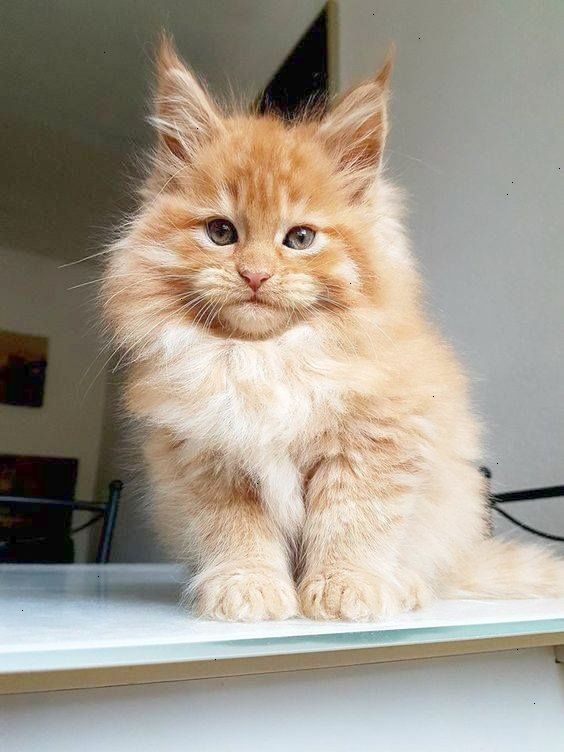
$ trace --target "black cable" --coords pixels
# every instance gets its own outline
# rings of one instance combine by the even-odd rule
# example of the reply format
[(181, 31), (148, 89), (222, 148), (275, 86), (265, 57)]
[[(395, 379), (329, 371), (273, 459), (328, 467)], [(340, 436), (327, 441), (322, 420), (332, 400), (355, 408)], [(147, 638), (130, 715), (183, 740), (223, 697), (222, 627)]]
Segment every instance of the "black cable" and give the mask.
[[(537, 500), (564, 496), (564, 485), (554, 486), (493, 494), (489, 495), (490, 506), (501, 515), (514, 524), (524, 530), (539, 537), (553, 541), (564, 542), (564, 537), (545, 532), (532, 527), (518, 520), (504, 510), (500, 509), (498, 505), (500, 503)], [(492, 476), (491, 470), (486, 466), (481, 466), (479, 469), (486, 479), (489, 486)]]
[(89, 527), (105, 517), (103, 512), (96, 515), (92, 518), (86, 522), (79, 526), (71, 530), (69, 534), (71, 536)]
[(555, 535), (541, 531), (526, 524), (518, 520), (504, 510), (499, 507), (494, 499), (491, 500), (491, 505), (494, 510), (517, 526), (530, 533), (543, 538), (554, 541), (564, 542), (564, 537)]
[(564, 497), (564, 485), (558, 485), (556, 486), (544, 487), (519, 491), (505, 492), (491, 495), (493, 500), (500, 502), (528, 501), (549, 498), (560, 497)]

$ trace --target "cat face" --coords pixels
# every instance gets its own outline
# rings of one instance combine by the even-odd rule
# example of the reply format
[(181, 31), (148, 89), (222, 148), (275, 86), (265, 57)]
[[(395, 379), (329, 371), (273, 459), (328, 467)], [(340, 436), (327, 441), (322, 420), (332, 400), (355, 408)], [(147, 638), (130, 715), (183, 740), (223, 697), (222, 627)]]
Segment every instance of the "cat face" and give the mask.
[(167, 42), (163, 44), (159, 59), (156, 110), (152, 120), (160, 136), (152, 175), (147, 184), (146, 203), (125, 242), (124, 261), (114, 263), (115, 274), (132, 276), (130, 294), (152, 299), (151, 311), (175, 323), (187, 322), (225, 337), (260, 338), (273, 335), (317, 314), (340, 315), (364, 297), (374, 297), (377, 282), (371, 257), (370, 224), (365, 205), (369, 188), (377, 177), (386, 129), (385, 100), (389, 66), (375, 79), (352, 91), (325, 118), (289, 123), (271, 116), (222, 115)]
[(362, 252), (362, 220), (350, 206), (347, 193), (323, 147), (315, 138), (315, 131), (305, 126), (290, 129), (277, 120), (244, 118), (225, 122), (218, 138), (201, 148), (192, 161), (174, 178), (174, 184), (153, 208), (161, 217), (154, 231), (154, 242), (174, 252), (174, 274), (184, 275), (183, 283), (175, 278), (170, 287), (180, 294), (184, 285), (186, 296), (179, 298), (179, 306), (191, 302), (195, 307), (187, 309), (189, 317), (203, 326), (211, 323), (229, 333), (260, 335), (286, 327), (318, 310), (340, 310), (353, 302), (365, 285)]

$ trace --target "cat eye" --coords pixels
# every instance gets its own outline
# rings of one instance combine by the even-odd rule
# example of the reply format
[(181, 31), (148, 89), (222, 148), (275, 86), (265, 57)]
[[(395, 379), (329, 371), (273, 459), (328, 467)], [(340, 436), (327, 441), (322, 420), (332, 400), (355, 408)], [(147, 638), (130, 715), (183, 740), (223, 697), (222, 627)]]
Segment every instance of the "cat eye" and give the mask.
[(290, 229), (283, 240), (283, 244), (288, 247), (297, 250), (304, 250), (310, 247), (315, 239), (316, 233), (312, 228), (305, 226), (297, 226)]
[(233, 244), (238, 241), (238, 236), (237, 231), (233, 223), (226, 219), (219, 218), (217, 219), (209, 220), (206, 224), (206, 230), (209, 238), (218, 246), (225, 246)]

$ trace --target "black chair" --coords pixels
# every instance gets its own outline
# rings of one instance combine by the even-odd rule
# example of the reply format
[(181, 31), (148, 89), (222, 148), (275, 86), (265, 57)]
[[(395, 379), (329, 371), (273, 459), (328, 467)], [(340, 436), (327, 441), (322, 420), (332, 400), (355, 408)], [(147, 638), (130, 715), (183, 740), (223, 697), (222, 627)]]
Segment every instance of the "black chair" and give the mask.
[[(85, 511), (94, 513), (93, 517), (83, 524), (71, 530), (66, 534), (67, 538), (103, 519), (96, 557), (96, 563), (108, 563), (123, 483), (115, 479), (109, 485), (107, 502), (93, 502), (46, 498), (11, 496), (0, 495), (0, 504), (12, 508), (30, 506), (38, 507), (45, 506), (57, 509), (71, 511)], [(19, 544), (43, 542), (47, 540), (47, 536), (29, 537), (15, 535), (13, 541), (0, 541), (0, 552), (2, 546), (8, 546), (14, 542)]]

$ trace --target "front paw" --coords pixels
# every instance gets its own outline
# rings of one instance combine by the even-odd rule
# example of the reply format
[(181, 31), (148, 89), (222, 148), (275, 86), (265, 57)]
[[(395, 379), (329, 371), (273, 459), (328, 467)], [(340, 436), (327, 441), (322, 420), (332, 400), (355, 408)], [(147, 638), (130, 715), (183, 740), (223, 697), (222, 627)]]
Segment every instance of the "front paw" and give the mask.
[(265, 567), (261, 569), (246, 570), (242, 569), (221, 573), (215, 573), (207, 577), (203, 574), (198, 577), (193, 590), (194, 609), (200, 617), (214, 620), (252, 622), (267, 620), (281, 620), (296, 616), (298, 612), (298, 600), (293, 582)]
[(313, 619), (324, 620), (370, 621), (387, 618), (418, 605), (419, 597), (414, 591), (388, 582), (368, 572), (347, 570), (343, 571), (318, 573), (306, 576), (301, 582), (299, 590), (302, 612), (305, 616)]

